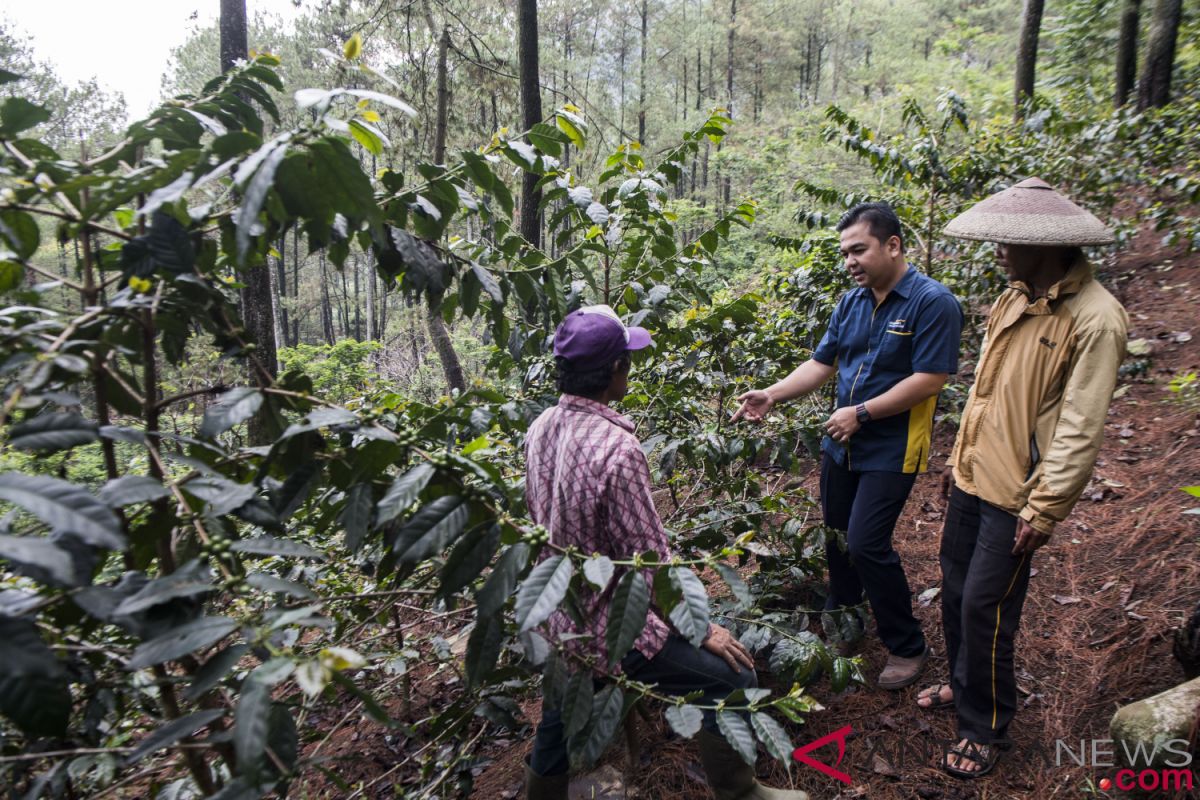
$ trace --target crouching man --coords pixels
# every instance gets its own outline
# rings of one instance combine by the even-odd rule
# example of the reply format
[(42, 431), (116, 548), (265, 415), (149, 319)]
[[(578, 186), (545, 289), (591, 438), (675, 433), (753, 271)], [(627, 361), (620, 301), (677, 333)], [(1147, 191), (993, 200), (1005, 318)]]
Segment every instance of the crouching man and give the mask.
[[(652, 499), (649, 469), (631, 421), (609, 407), (627, 394), (631, 352), (651, 345), (649, 333), (640, 327), (626, 327), (609, 306), (590, 306), (571, 313), (556, 330), (554, 345), (561, 399), (533, 422), (526, 440), (526, 494), (531, 517), (548, 530), (553, 544), (624, 561), (651, 550), (664, 562), (671, 558), (666, 535)], [(629, 677), (675, 695), (702, 692), (701, 704), (714, 705), (736, 690), (757, 685), (750, 652), (724, 628), (713, 624), (699, 649), (677, 633), (653, 607), (632, 650), (620, 660), (620, 669)], [(706, 711), (699, 741), (704, 769), (717, 800), (807, 800), (805, 792), (769, 789), (757, 783), (754, 771), (720, 735), (713, 711)], [(568, 751), (560, 709), (545, 708), (526, 772), (526, 798), (567, 798)], [(583, 635), (567, 643), (600, 665), (609, 663), (605, 636), (614, 582), (603, 593), (589, 587), (580, 591), (582, 628), (560, 609), (548, 621), (551, 636)]]

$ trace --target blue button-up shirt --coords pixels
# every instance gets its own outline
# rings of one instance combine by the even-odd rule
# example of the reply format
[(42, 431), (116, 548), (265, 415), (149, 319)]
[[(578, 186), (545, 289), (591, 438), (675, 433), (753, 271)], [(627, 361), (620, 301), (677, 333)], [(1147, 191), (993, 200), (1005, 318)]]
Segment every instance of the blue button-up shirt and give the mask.
[[(816, 361), (838, 368), (838, 407), (853, 406), (879, 396), (915, 372), (956, 373), (963, 315), (959, 302), (946, 287), (909, 266), (901, 279), (882, 302), (876, 304), (873, 292), (864, 286), (844, 294), (834, 311), (829, 327), (812, 356)], [(903, 413), (865, 423), (845, 445), (825, 436), (822, 449), (841, 464), (855, 471), (888, 471), (910, 473), (925, 471), (927, 465), (936, 395)]]

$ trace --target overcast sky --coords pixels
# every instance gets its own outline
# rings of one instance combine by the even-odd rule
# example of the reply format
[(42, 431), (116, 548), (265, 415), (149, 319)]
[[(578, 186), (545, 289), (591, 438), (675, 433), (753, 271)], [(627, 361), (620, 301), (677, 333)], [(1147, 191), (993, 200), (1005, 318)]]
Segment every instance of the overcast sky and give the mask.
[[(3, 3), (0, 14), (12, 23), (13, 33), (30, 35), (36, 58), (52, 65), (67, 85), (95, 76), (104, 87), (124, 93), (130, 116), (137, 119), (152, 108), (159, 96), (161, 77), (167, 66), (171, 49), (185, 42), (191, 32), (214, 21), (219, 13), (220, 0), (130, 0), (120, 3), (97, 0), (16, 0)], [(261, 11), (291, 19), (298, 13), (292, 0), (246, 0), (250, 17)]]

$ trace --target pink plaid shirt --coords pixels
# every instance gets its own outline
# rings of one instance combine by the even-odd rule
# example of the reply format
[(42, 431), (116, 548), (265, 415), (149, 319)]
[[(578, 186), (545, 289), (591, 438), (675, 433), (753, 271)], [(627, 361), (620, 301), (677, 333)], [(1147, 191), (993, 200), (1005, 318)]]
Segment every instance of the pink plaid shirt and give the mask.
[[(548, 409), (530, 426), (525, 445), (527, 465), (526, 497), (532, 519), (547, 528), (554, 545), (576, 547), (585, 554), (601, 554), (615, 560), (628, 560), (640, 553), (655, 551), (664, 563), (670, 555), (666, 535), (652, 499), (649, 467), (634, 431), (633, 423), (606, 405), (574, 395), (563, 394), (557, 406)], [(619, 569), (603, 593), (585, 581), (581, 594), (581, 615), (586, 625), (581, 631), (563, 610), (555, 611), (546, 625), (553, 640), (564, 634), (586, 634), (591, 639), (571, 640), (567, 645), (597, 658), (600, 666), (607, 666), (606, 632), (611, 598), (623, 569)], [(668, 626), (652, 607), (634, 647), (649, 659), (660, 651), (669, 633)]]

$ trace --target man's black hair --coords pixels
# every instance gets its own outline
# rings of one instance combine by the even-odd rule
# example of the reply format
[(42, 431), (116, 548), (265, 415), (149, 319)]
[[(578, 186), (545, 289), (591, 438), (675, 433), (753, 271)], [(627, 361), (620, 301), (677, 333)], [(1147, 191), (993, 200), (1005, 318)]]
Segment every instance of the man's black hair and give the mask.
[(862, 222), (866, 222), (871, 235), (882, 243), (886, 243), (893, 235), (899, 237), (902, 251), (905, 245), (900, 221), (892, 207), (887, 202), (869, 202), (855, 205), (842, 216), (836, 226), (836, 230), (840, 233), (849, 227)]
[[(613, 378), (614, 370), (612, 366), (588, 369), (577, 369), (573, 367), (570, 360), (561, 356), (555, 356), (557, 369), (556, 380), (558, 390), (562, 393), (593, 399), (603, 393), (609, 386)], [(622, 369), (630, 364), (630, 356), (627, 351), (619, 357), (616, 362)]]

